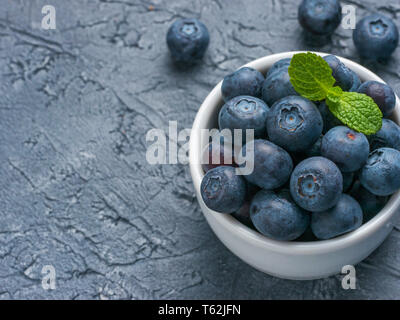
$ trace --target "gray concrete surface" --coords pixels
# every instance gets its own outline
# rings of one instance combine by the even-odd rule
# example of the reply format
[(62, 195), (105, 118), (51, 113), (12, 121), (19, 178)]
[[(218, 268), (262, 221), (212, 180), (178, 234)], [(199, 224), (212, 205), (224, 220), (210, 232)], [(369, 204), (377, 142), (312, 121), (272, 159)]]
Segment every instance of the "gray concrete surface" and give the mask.
[[(351, 30), (338, 29), (329, 44), (319, 47), (306, 44), (297, 20), (297, 1), (259, 0), (70, 0), (0, 0), (0, 299), (311, 299), (400, 299), (400, 223), (380, 248), (356, 268), (358, 281), (356, 290), (342, 290), (340, 275), (317, 281), (290, 281), (278, 279), (256, 271), (231, 254), (216, 238), (206, 223), (195, 199), (188, 167), (184, 165), (150, 166), (145, 159), (146, 144), (145, 135), (150, 128), (167, 128), (169, 120), (177, 120), (180, 128), (190, 128), (197, 110), (209, 91), (224, 75), (250, 60), (273, 53), (303, 49), (331, 52), (359, 61), (351, 40)], [(177, 17), (199, 17), (206, 23), (211, 33), (211, 43), (204, 61), (191, 69), (179, 70), (171, 64), (165, 42), (166, 29)], [(358, 18), (371, 11), (379, 11), (399, 21), (400, 5), (398, 1), (350, 0), (341, 3), (356, 5)], [(400, 93), (400, 48), (387, 64), (367, 65)], [(56, 7), (57, 30), (41, 30), (42, 8), (47, 3)], [(42, 289), (42, 267), (53, 264), (56, 271), (56, 290)]]

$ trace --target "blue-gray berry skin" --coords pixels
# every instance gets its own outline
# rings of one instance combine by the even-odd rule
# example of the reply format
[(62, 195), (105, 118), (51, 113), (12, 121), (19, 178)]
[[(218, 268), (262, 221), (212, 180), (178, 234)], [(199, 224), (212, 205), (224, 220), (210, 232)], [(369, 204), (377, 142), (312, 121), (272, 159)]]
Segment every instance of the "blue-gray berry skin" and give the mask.
[(353, 85), (353, 74), (350, 69), (343, 64), (336, 56), (332, 55), (328, 55), (323, 57), (324, 60), (328, 63), (332, 70), (332, 75), (335, 79), (336, 81), (335, 85), (339, 86), (340, 87), (345, 91), (349, 91), (349, 90)]
[(321, 114), (323, 121), (324, 125), (323, 126), (323, 132), (324, 134), (334, 127), (338, 126), (343, 124), (340, 120), (333, 115), (326, 104), (324, 100), (318, 104), (318, 108)]
[(387, 202), (388, 202), (389, 198), (388, 196), (377, 196), (373, 194), (363, 187), (362, 187), (360, 182), (361, 181), (357, 180), (349, 192), (349, 194), (357, 200), (361, 207), (363, 212), (363, 221), (364, 223), (370, 220), (383, 209)]
[(396, 192), (400, 187), (400, 151), (390, 148), (379, 148), (372, 152), (369, 157), (366, 164), (361, 171), (359, 178), (362, 186), (374, 194), (380, 196), (388, 196)]
[(280, 99), (290, 95), (299, 95), (295, 90), (290, 81), (290, 77), (288, 73), (288, 69), (289, 65), (283, 65), (282, 67), (277, 69), (268, 76), (267, 77), (263, 85), (262, 94), (262, 98), (270, 107), (274, 103)]
[(339, 26), (341, 19), (342, 15), (341, 8), (339, 1), (335, 0), (303, 0), (299, 7), (298, 12), (298, 19), (301, 26), (307, 31), (313, 34), (318, 35), (329, 35), (333, 33), (335, 29)]
[(251, 203), (250, 212), (250, 216), (254, 226), (261, 233), (266, 236), (275, 240), (286, 241), (291, 241), (301, 236), (305, 231), (309, 225), (310, 221), (310, 214), (296, 205), (290, 195), (289, 190), (283, 190), (278, 193), (272, 191), (262, 190), (256, 194)]
[[(246, 155), (247, 158), (251, 157), (254, 161), (254, 165), (253, 172), (250, 174), (244, 175), (245, 179), (251, 183), (268, 190), (276, 189), (284, 185), (288, 180), (293, 169), (293, 163), (291, 157), (285, 150), (269, 141), (261, 139), (256, 139), (256, 140), (249, 142), (242, 148), (241, 153), (242, 155)], [(245, 154), (248, 147), (250, 155)]]
[(286, 69), (290, 66), (291, 58), (286, 58), (279, 60), (273, 64), (269, 70), (268, 71), (266, 77), (268, 77), (275, 72), (281, 70), (282, 68), (286, 68)]
[(222, 213), (233, 213), (241, 208), (245, 201), (247, 191), (246, 182), (242, 176), (236, 175), (235, 168), (228, 166), (221, 166), (210, 170), (206, 173), (202, 180), (200, 190), (202, 198), (207, 207), (215, 211)]
[(399, 37), (398, 29), (393, 20), (386, 16), (376, 13), (362, 18), (357, 24), (353, 32), (353, 40), (360, 56), (367, 59), (374, 60), (384, 60), (390, 57), (398, 45)]
[(303, 161), (295, 167), (290, 179), (290, 191), (294, 200), (299, 206), (308, 211), (315, 212), (320, 212), (331, 208), (337, 204), (343, 189), (343, 177), (338, 167), (331, 161), (323, 157), (312, 157)]
[(396, 104), (396, 98), (394, 92), (391, 87), (386, 84), (380, 82), (374, 81), (366, 81), (356, 90), (360, 93), (364, 93), (372, 98), (378, 106), (382, 112), (384, 117), (390, 116), (393, 112), (395, 108)]
[(352, 75), (352, 85), (348, 91), (351, 92), (357, 92), (361, 84), (361, 80), (360, 78), (354, 71), (350, 70), (350, 71)]
[(235, 97), (245, 95), (261, 98), (262, 91), (262, 87), (265, 79), (262, 73), (252, 68), (244, 67), (240, 69), (229, 75), (224, 78), (221, 89), (223, 98), (225, 102), (226, 102)]
[[(249, 96), (239, 96), (230, 100), (221, 108), (218, 119), (219, 127), (221, 129), (243, 129), (241, 130), (250, 129), (254, 129), (254, 138), (264, 138), (266, 135), (265, 123), (269, 109), (265, 102), (257, 98)], [(243, 140), (247, 136), (244, 130), (242, 133)]]
[(323, 125), (323, 119), (318, 109), (314, 103), (307, 99), (299, 96), (288, 96), (276, 102), (271, 108), (267, 117), (267, 129), (269, 140), (291, 152), (305, 151), (311, 147), (318, 139), (322, 133)]
[(382, 119), (382, 126), (380, 130), (376, 133), (374, 135), (370, 135), (369, 138), (371, 149), (371, 151), (384, 147), (392, 148), (400, 151), (400, 127), (396, 123), (391, 120), (387, 119)]
[(350, 196), (346, 194), (342, 194), (336, 206), (328, 210), (321, 212), (313, 213), (311, 220), (311, 229), (316, 237), (323, 240), (330, 239), (357, 229), (361, 226), (363, 219), (363, 212), (358, 202)]
[(321, 152), (322, 156), (332, 160), (339, 168), (343, 172), (353, 172), (358, 170), (366, 163), (370, 150), (369, 143), (367, 137), (363, 134), (344, 126), (337, 126), (328, 131), (323, 137), (321, 147)]
[(174, 61), (180, 63), (192, 63), (201, 59), (204, 55), (208, 47), (210, 39), (209, 33), (207, 27), (199, 20), (192, 18), (190, 19), (178, 19), (172, 24), (167, 33), (167, 44), (171, 53), (171, 55)]

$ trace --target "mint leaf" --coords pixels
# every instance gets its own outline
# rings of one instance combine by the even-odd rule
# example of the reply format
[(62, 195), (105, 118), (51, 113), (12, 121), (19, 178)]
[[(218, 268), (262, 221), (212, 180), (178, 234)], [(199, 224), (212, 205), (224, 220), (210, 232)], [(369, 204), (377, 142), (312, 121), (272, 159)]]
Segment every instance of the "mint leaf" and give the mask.
[(350, 128), (368, 135), (373, 134), (380, 130), (382, 123), (382, 118), (383, 116), (381, 111), (372, 98), (364, 94), (353, 92), (342, 92), (342, 94), (338, 95), (338, 91), (334, 90), (330, 90), (327, 96), (326, 103), (334, 116), (336, 117)]
[(293, 56), (290, 63), (289, 70), (290, 81), (296, 91), (302, 96), (310, 100), (317, 101), (325, 99), (328, 93), (336, 82), (332, 75), (332, 70), (324, 59), (320, 56), (310, 52), (305, 53), (300, 53)]

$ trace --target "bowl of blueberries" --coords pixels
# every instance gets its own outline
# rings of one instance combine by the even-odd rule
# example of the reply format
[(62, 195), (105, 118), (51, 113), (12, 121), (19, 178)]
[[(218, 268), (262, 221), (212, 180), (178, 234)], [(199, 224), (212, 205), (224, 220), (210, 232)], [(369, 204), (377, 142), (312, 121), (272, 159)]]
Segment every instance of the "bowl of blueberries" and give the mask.
[[(251, 62), (226, 77), (213, 89), (199, 109), (193, 125), (190, 141), (190, 167), (197, 198), (206, 219), (217, 237), (236, 255), (255, 268), (268, 274), (287, 279), (317, 279), (340, 273), (344, 266), (357, 264), (364, 259), (383, 242), (393, 228), (393, 220), (400, 209), (400, 194), (400, 110), (398, 98), (390, 87), (374, 73), (359, 64), (341, 57), (318, 52), (287, 52), (270, 55)], [(313, 75), (323, 82), (323, 72), (331, 74), (332, 93), (322, 95), (309, 86), (308, 79), (299, 79), (306, 71), (295, 67), (305, 65), (313, 59), (325, 67)], [(252, 131), (252, 139), (234, 139), (220, 132)], [(244, 174), (243, 155), (252, 154), (252, 170)], [(374, 104), (377, 109), (363, 110), (365, 106), (355, 98), (359, 97)], [(334, 91), (340, 91), (342, 103), (336, 105)], [(205, 140), (203, 132), (215, 132)], [(376, 120), (372, 113), (381, 117)], [(343, 107), (343, 113), (336, 111)]]
[[(345, 58), (326, 53), (297, 51), (273, 54), (251, 62), (225, 77), (211, 92), (200, 107), (193, 124), (189, 145), (189, 163), (197, 199), (207, 221), (218, 238), (237, 256), (258, 270), (282, 278), (304, 280), (322, 278), (338, 273), (363, 260), (382, 243), (394, 227), (393, 221), (400, 210), (400, 112), (399, 101), (392, 88), (374, 73), (357, 63)], [(398, 47), (399, 33), (395, 23), (383, 14), (371, 14), (358, 21), (353, 33), (353, 42), (362, 60), (386, 61)], [(167, 44), (174, 62), (186, 66), (200, 61), (206, 53), (210, 40), (210, 35), (205, 24), (194, 18), (176, 20), (167, 32)], [(305, 40), (315, 43), (330, 41), (331, 36), (342, 20), (342, 9), (339, 0), (303, 0), (298, 9), (298, 21), (303, 29)]]

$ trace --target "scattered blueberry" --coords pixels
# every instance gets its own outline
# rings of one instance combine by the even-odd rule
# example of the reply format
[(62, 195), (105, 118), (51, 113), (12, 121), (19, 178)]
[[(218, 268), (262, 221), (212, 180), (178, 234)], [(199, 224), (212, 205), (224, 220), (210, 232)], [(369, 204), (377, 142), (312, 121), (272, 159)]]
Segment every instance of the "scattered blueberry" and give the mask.
[(398, 45), (399, 37), (399, 33), (396, 25), (390, 18), (380, 14), (372, 14), (361, 19), (357, 24), (353, 32), (353, 41), (361, 57), (373, 60), (384, 60), (390, 57)]
[(293, 163), (291, 157), (285, 150), (269, 141), (260, 139), (248, 142), (242, 149), (242, 155), (247, 155), (246, 150), (247, 148), (250, 154), (254, 155), (254, 168), (252, 173), (244, 176), (246, 180), (262, 188), (269, 190), (278, 188), (284, 185), (289, 178), (293, 168)]
[(179, 19), (174, 22), (169, 29), (167, 35), (167, 43), (173, 60), (180, 63), (191, 63), (201, 59), (204, 55), (208, 47), (210, 39), (209, 33), (206, 26), (200, 21), (194, 18), (192, 19)]
[(274, 193), (273, 191), (261, 190), (256, 194), (251, 203), (250, 212), (250, 216), (254, 226), (261, 233), (266, 236), (276, 240), (287, 241), (294, 240), (303, 234), (309, 225), (310, 221), (310, 214), (305, 211), (296, 205), (292, 199), (288, 190), (283, 190), (278, 193)]
[(288, 69), (289, 65), (283, 65), (271, 73), (266, 79), (263, 85), (262, 94), (262, 99), (270, 106), (275, 102), (284, 97), (291, 95), (299, 95), (295, 90), (290, 81), (290, 77), (288, 73)]
[(267, 117), (267, 128), (268, 136), (271, 141), (289, 151), (304, 151), (311, 147), (318, 139), (322, 133), (323, 125), (323, 121), (320, 113), (317, 107), (308, 99), (298, 96), (288, 96), (276, 102), (271, 108)]
[[(241, 130), (250, 129), (254, 129), (254, 134), (255, 138), (264, 138), (266, 134), (265, 122), (270, 108), (260, 99), (249, 96), (238, 96), (226, 102), (220, 111), (218, 120), (220, 129), (243, 129)], [(245, 132), (242, 132), (242, 136), (244, 140), (246, 136)]]
[(237, 96), (246, 95), (261, 98), (262, 91), (262, 87), (265, 79), (262, 73), (252, 68), (244, 67), (240, 69), (229, 75), (224, 78), (221, 89), (223, 98), (225, 102)]
[(324, 211), (331, 208), (337, 204), (343, 189), (343, 177), (338, 167), (331, 161), (322, 157), (313, 157), (305, 160), (296, 166), (290, 178), (290, 192), (295, 202), (301, 207), (308, 211), (317, 212)]
[(298, 19), (301, 26), (307, 31), (313, 34), (318, 35), (329, 35), (333, 33), (335, 29), (339, 26), (342, 17), (341, 8), (339, 1), (335, 0), (303, 0), (299, 7), (298, 12)]
[(382, 112), (384, 117), (390, 116), (393, 112), (395, 108), (396, 104), (396, 98), (392, 88), (385, 84), (380, 82), (374, 81), (365, 81), (358, 89), (358, 93), (363, 93), (371, 97), (375, 102), (378, 106)]
[(354, 230), (361, 226), (363, 218), (363, 212), (358, 202), (350, 196), (346, 194), (342, 194), (336, 206), (328, 210), (321, 212), (313, 213), (311, 220), (311, 228), (316, 237), (320, 239), (329, 239)]
[(202, 198), (207, 207), (215, 211), (222, 213), (233, 213), (241, 208), (245, 201), (247, 191), (246, 188), (246, 183), (243, 177), (239, 175), (236, 175), (235, 168), (228, 166), (220, 166), (207, 172), (203, 178), (200, 189)]
[(363, 187), (370, 191), (372, 193), (379, 196), (388, 196), (397, 191), (400, 187), (400, 151), (390, 148), (379, 148), (372, 152), (369, 157), (366, 164), (363, 168), (360, 174), (360, 181)]
[(339, 168), (343, 172), (354, 172), (361, 168), (367, 160), (370, 151), (369, 144), (367, 137), (363, 134), (350, 129), (344, 126), (337, 126), (328, 131), (323, 137), (321, 147), (321, 152), (322, 156), (332, 160)]
[(382, 128), (378, 132), (373, 135), (369, 136), (371, 151), (384, 147), (392, 148), (400, 151), (400, 127), (396, 123), (391, 120), (387, 119), (382, 119)]

